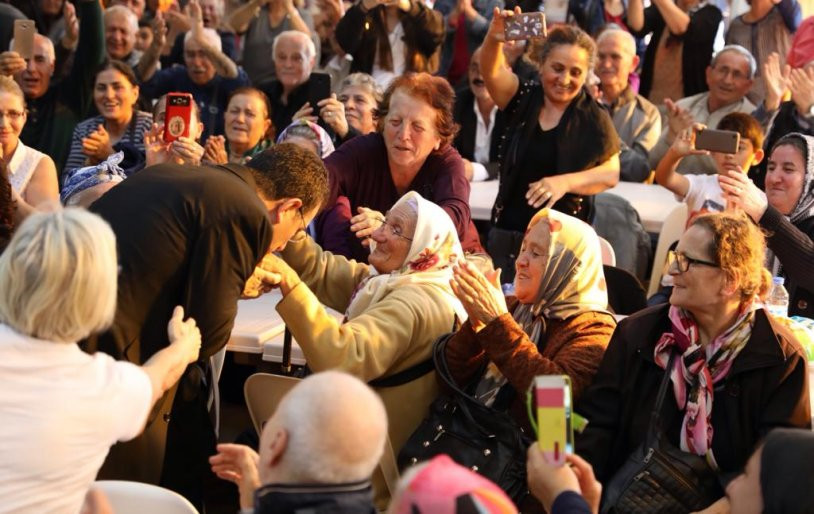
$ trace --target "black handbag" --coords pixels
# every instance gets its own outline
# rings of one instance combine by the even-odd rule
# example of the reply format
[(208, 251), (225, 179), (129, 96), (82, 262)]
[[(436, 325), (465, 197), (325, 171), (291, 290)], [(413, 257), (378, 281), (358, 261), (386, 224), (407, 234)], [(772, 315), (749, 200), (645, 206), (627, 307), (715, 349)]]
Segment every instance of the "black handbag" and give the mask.
[(704, 457), (682, 451), (669, 442), (664, 435), (661, 423), (661, 412), (675, 353), (670, 358), (659, 389), (655, 406), (652, 412), (645, 442), (634, 450), (623, 465), (614, 475), (604, 489), (601, 513), (686, 513), (704, 509), (722, 497), (724, 493), (717, 473), (708, 463)]
[(509, 414), (488, 407), (460, 388), (450, 374), (445, 357), (446, 342), (454, 334), (447, 334), (436, 342), (433, 349), (433, 360), (438, 375), (452, 392), (440, 396), (430, 406), (428, 415), (410, 437), (398, 455), (398, 464), (400, 471), (440, 454), (447, 454), (457, 463), (473, 470), (496, 483), (517, 505), (521, 505), (529, 494), (526, 479), (526, 452), (532, 441)]

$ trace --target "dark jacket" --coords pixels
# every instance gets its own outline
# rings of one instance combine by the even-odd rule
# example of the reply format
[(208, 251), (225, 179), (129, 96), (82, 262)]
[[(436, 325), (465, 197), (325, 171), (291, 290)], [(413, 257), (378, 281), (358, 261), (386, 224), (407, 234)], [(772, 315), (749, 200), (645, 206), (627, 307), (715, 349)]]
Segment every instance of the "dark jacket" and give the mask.
[[(339, 46), (347, 53), (353, 56), (351, 72), (371, 73), (377, 56), (377, 42), (380, 36), (389, 51), (385, 18), (385, 6), (379, 6), (367, 12), (362, 11), (361, 1), (349, 8), (336, 26), (335, 35)], [(439, 68), (440, 49), (444, 36), (443, 18), (441, 13), (427, 7), (419, 0), (411, 0), (411, 6), (408, 12), (399, 11), (399, 15), (404, 31), (404, 41), (406, 48), (406, 71), (425, 72), (435, 73)]]
[[(714, 433), (712, 449), (724, 478), (740, 471), (757, 444), (773, 427), (811, 427), (811, 416), (806, 358), (800, 344), (788, 329), (771, 321), (763, 310), (757, 310), (751, 338), (734, 361), (727, 377), (715, 385), (712, 418)], [(655, 345), (663, 333), (671, 329), (668, 313), (669, 305), (663, 304), (646, 309), (621, 321), (611, 340), (592, 386), (575, 409), (590, 422), (583, 434), (577, 437), (576, 451), (592, 464), (597, 480), (607, 483), (633, 450), (644, 441), (650, 416), (664, 371), (653, 360)], [(678, 447), (683, 413), (679, 411), (670, 387), (664, 402), (662, 418), (668, 440)]]
[[(707, 3), (700, 8), (689, 13), (690, 22), (685, 33), (680, 36), (674, 36), (683, 44), (682, 57), (682, 73), (684, 98), (709, 90), (706, 81), (705, 71), (711, 60), (715, 38), (722, 18), (722, 12), (712, 3)], [(639, 92), (643, 96), (648, 97), (651, 89), (654, 72), (656, 51), (667, 24), (654, 4), (644, 9), (644, 25), (640, 31), (632, 31), (633, 35), (639, 38), (643, 38), (652, 32), (650, 42), (646, 49)]]
[(781, 265), (781, 274), (786, 278), (785, 287), (789, 294), (789, 316), (796, 315), (814, 319), (814, 275), (811, 271), (814, 265), (814, 217), (807, 218), (794, 224), (773, 207), (769, 206), (759, 222), (760, 226), (768, 231), (767, 246), (777, 257)]
[[(474, 162), (475, 145), (477, 126), (477, 119), (474, 109), (476, 99), (468, 85), (457, 92), (453, 113), (454, 120), (460, 125), (460, 129), (455, 138), (453, 144), (463, 158)], [(497, 177), (499, 167), (498, 154), (502, 137), (506, 130), (505, 111), (497, 110), (491, 136), (489, 156), (489, 162), (485, 164), (489, 180)]]
[(370, 481), (356, 482), (330, 485), (312, 484), (272, 484), (261, 487), (255, 493), (255, 514), (283, 514), (298, 513), (321, 514), (373, 514), (377, 512), (373, 505), (373, 495)]
[[(199, 363), (188, 368), (180, 383), (177, 398), (174, 387), (160, 400), (150, 417), (144, 435), (130, 442), (114, 446), (102, 471), (104, 477), (157, 483), (164, 462), (165, 484), (196, 502), (195, 494), (201, 491), (201, 473), (209, 472), (207, 458), (214, 450), (215, 437), (206, 412), (206, 361), (228, 343), (237, 311), (237, 304), (246, 281), (271, 243), (272, 228), (267, 218), (267, 212), (257, 195), (255, 183), (248, 169), (239, 165), (186, 167), (174, 164), (162, 164), (147, 168), (133, 175), (95, 202), (90, 209), (108, 221), (116, 235), (120, 267), (117, 306), (113, 327), (107, 332), (86, 341), (83, 347), (88, 351), (102, 351), (122, 360), (141, 365), (158, 351), (168, 345), (167, 324), (176, 305), (183, 305), (185, 317), (194, 317), (201, 332), (202, 344)], [(162, 460), (167, 429), (167, 458)]]

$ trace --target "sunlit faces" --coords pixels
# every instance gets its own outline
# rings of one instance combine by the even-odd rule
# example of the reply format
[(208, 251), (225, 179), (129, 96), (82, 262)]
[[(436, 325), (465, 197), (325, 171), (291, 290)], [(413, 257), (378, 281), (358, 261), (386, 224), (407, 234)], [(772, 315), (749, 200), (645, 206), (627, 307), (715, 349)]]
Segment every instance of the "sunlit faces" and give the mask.
[(558, 105), (565, 105), (571, 102), (577, 95), (583, 86), (587, 77), (589, 64), (589, 53), (584, 49), (575, 45), (560, 45), (553, 48), (540, 68), (540, 76), (546, 99)]
[(516, 274), (514, 283), (515, 287), (515, 295), (520, 303), (529, 304), (534, 302), (542, 286), (542, 282), (549, 258), (550, 234), (547, 222), (543, 220), (535, 224), (525, 235), (521, 248), (515, 263)]
[(391, 167), (395, 166), (413, 170), (419, 169), (433, 150), (440, 148), (441, 140), (436, 128), (437, 114), (433, 108), (423, 100), (411, 96), (399, 88), (390, 97), (389, 110), (385, 118), (383, 134), (388, 155), (388, 160)]
[(225, 125), (225, 135), (230, 145), (237, 145), (248, 149), (252, 148), (262, 140), (268, 130), (271, 123), (264, 100), (254, 94), (237, 94), (231, 98), (224, 115)]
[(28, 99), (35, 99), (40, 97), (46, 93), (50, 85), (50, 80), (54, 70), (53, 53), (53, 46), (49, 40), (43, 36), (36, 34), (34, 40), (34, 50), (32, 58), (27, 60), (27, 66), (25, 70), (15, 75), (15, 79), (18, 83)]
[(805, 167), (803, 156), (795, 146), (785, 144), (775, 148), (769, 159), (765, 181), (765, 190), (768, 202), (771, 205), (784, 215), (790, 215), (796, 206), (802, 194), (805, 183)]
[(761, 149), (756, 150), (750, 140), (742, 137), (740, 140), (737, 152), (732, 154), (717, 152), (711, 152), (711, 156), (715, 162), (717, 170), (719, 174), (725, 174), (731, 171), (738, 171), (738, 165), (745, 174), (750, 167), (758, 164), (762, 158), (763, 154)]
[(98, 111), (104, 118), (126, 123), (131, 119), (134, 106), (138, 99), (139, 93), (139, 88), (131, 83), (125, 75), (113, 68), (109, 68), (98, 73), (94, 87), (94, 102)]
[(25, 107), (23, 101), (18, 96), (8, 92), (2, 91), (0, 94), (0, 143), (5, 151), (10, 151), (16, 148), (17, 142), (26, 120)]
[(630, 74), (639, 61), (635, 53), (631, 55), (630, 48), (625, 43), (625, 38), (623, 34), (612, 33), (600, 38), (597, 44), (598, 55), (595, 70), (602, 85), (622, 89), (627, 86)]
[[(725, 274), (719, 267), (698, 263), (690, 263), (687, 271), (682, 273), (678, 269), (677, 264), (673, 263), (668, 270), (673, 277), (674, 287), (669, 301), (672, 305), (686, 309), (692, 312), (709, 310), (709, 307), (720, 305), (723, 299), (722, 294), (725, 284)], [(683, 254), (689, 258), (713, 263), (716, 259), (708, 253), (712, 239), (712, 233), (707, 229), (697, 225), (693, 225), (684, 233), (679, 241), (675, 251)]]
[(714, 66), (706, 67), (706, 79), (709, 90), (710, 96), (715, 98), (721, 105), (727, 105), (742, 99), (750, 89), (753, 81), (749, 77), (750, 70), (748, 58), (735, 51), (726, 51), (719, 55)]
[(761, 445), (752, 455), (747, 462), (743, 472), (730, 482), (726, 488), (726, 495), (730, 504), (729, 510), (734, 514), (761, 514), (764, 510), (762, 491), (760, 479), (761, 459), (763, 449)]
[(417, 213), (404, 203), (396, 206), (387, 214), (385, 221), (371, 236), (375, 243), (375, 248), (369, 257), (368, 261), (380, 274), (386, 274), (399, 269), (404, 265), (411, 246), (411, 240), (414, 235), (417, 222)]
[(131, 53), (136, 43), (136, 34), (133, 30), (128, 18), (125, 14), (117, 12), (108, 12), (105, 18), (105, 42), (107, 51), (109, 56), (114, 59), (123, 60)]
[(368, 92), (364, 86), (352, 85), (344, 88), (337, 99), (344, 104), (345, 110), (345, 114), (348, 124), (357, 130), (363, 135), (371, 133), (375, 131), (376, 125), (373, 113), (376, 106), (375, 99)]
[(277, 42), (273, 58), (275, 67), (275, 72), (285, 91), (290, 91), (307, 81), (314, 65), (314, 59), (307, 56), (306, 44), (300, 37), (285, 37)]
[(214, 66), (211, 60), (206, 53), (202, 45), (193, 39), (187, 39), (184, 44), (184, 59), (188, 74), (193, 83), (197, 85), (204, 85), (208, 83), (215, 77), (216, 71)]

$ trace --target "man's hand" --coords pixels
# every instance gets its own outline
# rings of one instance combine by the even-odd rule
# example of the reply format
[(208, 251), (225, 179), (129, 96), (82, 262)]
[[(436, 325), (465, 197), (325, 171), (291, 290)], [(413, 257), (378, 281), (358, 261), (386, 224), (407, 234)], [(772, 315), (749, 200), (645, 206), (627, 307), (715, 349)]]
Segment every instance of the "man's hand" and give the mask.
[(150, 47), (153, 51), (155, 51), (159, 54), (166, 44), (168, 28), (163, 14), (159, 11), (156, 14), (151, 23), (151, 29), (153, 33), (153, 38)]
[(8, 51), (0, 53), (0, 74), (7, 76), (13, 76), (24, 71), (27, 67), (26, 61), (17, 52), (11, 51)]
[(99, 124), (97, 129), (86, 137), (82, 139), (82, 151), (87, 156), (90, 163), (95, 165), (103, 161), (114, 152), (111, 144), (109, 135), (103, 125)]
[(282, 259), (271, 253), (267, 253), (258, 266), (259, 270), (264, 272), (260, 274), (261, 278), (266, 285), (270, 287), (274, 287), (279, 286), (283, 296), (288, 295), (290, 291), (298, 285), (301, 281), (297, 273)]
[(172, 317), (168, 325), (168, 337), (171, 345), (180, 345), (184, 350), (184, 354), (188, 363), (194, 362), (198, 360), (201, 346), (201, 334), (193, 318), (189, 318), (185, 321), (183, 320), (184, 314), (184, 310), (182, 306), (178, 305), (174, 309)]
[(218, 453), (210, 457), (209, 461), (213, 472), (220, 478), (235, 483), (239, 489), (241, 509), (253, 509), (253, 499), (254, 491), (261, 486), (258, 470), (259, 462), (259, 455), (248, 446), (236, 444), (217, 444)]
[(670, 99), (668, 98), (663, 101), (667, 109), (668, 123), (668, 131), (667, 142), (671, 144), (678, 135), (683, 131), (692, 126), (695, 121), (689, 111), (678, 106)]
[(63, 8), (63, 18), (65, 26), (65, 33), (61, 41), (61, 43), (64, 48), (72, 50), (76, 48), (79, 37), (79, 21), (77, 17), (74, 5), (70, 2), (65, 1)]
[(814, 67), (809, 66), (805, 68), (792, 69), (790, 73), (790, 78), (789, 85), (791, 92), (791, 97), (796, 106), (799, 113), (804, 116), (808, 116), (812, 107), (814, 107)]
[(780, 105), (789, 87), (791, 68), (788, 64), (782, 67), (780, 66), (780, 55), (776, 52), (771, 52), (763, 66), (763, 75), (766, 93), (764, 104), (765, 109), (770, 112), (776, 110)]
[(706, 129), (705, 125), (696, 123), (692, 126), (680, 132), (673, 142), (671, 149), (676, 156), (682, 158), (688, 155), (706, 155), (710, 153), (705, 150), (699, 150), (695, 148), (695, 140), (698, 132)]

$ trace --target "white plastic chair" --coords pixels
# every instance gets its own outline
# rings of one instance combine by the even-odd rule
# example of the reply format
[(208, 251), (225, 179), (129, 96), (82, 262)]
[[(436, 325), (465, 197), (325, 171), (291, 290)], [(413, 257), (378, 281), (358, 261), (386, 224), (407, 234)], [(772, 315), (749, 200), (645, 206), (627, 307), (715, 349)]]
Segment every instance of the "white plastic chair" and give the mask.
[(115, 514), (199, 514), (195, 507), (185, 498), (176, 492), (154, 485), (137, 482), (112, 480), (108, 481), (95, 481), (92, 487), (101, 490), (107, 497)]
[(612, 246), (609, 241), (601, 237), (598, 237), (600, 245), (602, 260), (603, 265), (616, 266), (616, 259), (615, 252)]
[(663, 266), (666, 260), (668, 251), (671, 245), (679, 239), (685, 230), (688, 214), (687, 204), (681, 203), (673, 209), (664, 221), (659, 237), (654, 257), (647, 294), (648, 299), (659, 290), (661, 281)]

